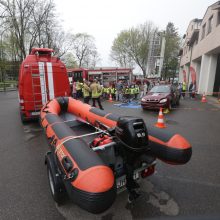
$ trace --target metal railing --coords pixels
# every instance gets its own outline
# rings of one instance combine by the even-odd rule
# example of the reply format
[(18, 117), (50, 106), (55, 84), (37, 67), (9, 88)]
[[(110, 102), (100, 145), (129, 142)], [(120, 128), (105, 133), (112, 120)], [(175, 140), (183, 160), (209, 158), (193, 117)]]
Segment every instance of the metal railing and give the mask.
[(2, 81), (4, 82), (0, 82), (0, 92), (13, 91), (17, 90), (17, 88), (18, 82), (16, 81)]

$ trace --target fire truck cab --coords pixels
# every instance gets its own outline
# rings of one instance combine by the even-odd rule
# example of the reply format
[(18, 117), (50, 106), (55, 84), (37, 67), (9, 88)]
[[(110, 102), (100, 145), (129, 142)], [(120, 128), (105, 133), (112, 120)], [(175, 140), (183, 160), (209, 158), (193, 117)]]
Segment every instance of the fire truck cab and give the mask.
[(41, 107), (48, 101), (56, 97), (61, 96), (70, 96), (71, 92), (67, 72), (65, 65), (61, 62), (59, 58), (52, 56), (53, 50), (46, 48), (33, 48), (30, 54), (25, 58), (20, 67), (19, 76), (19, 93), (20, 113), (22, 122), (24, 122), (39, 117)]

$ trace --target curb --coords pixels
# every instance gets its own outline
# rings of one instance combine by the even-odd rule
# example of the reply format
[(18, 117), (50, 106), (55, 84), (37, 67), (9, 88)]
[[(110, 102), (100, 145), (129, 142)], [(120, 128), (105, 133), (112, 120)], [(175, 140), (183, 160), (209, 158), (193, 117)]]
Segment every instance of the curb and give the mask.
[(4, 91), (4, 89), (0, 89), (0, 92), (7, 92), (12, 91), (17, 91), (17, 88), (6, 88), (6, 90)]

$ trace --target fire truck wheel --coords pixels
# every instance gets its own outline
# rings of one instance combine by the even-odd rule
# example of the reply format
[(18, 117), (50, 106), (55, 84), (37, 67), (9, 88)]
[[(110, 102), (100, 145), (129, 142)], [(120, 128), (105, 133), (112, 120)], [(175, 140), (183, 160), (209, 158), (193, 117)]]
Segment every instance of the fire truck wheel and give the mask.
[(21, 121), (23, 124), (26, 124), (28, 120), (24, 117), (24, 116), (20, 111), (20, 115)]

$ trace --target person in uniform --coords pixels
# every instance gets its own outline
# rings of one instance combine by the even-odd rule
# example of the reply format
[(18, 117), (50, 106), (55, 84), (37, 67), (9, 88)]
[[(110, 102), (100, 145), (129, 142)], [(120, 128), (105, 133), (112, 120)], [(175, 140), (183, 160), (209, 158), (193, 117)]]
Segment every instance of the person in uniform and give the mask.
[(143, 82), (140, 86), (140, 98), (141, 100), (144, 96), (144, 84)]
[(119, 81), (116, 85), (116, 101), (121, 101), (122, 99), (122, 94), (123, 86), (121, 81)]
[(100, 109), (104, 110), (101, 104), (100, 98), (101, 86), (98, 84), (96, 79), (94, 79), (90, 86), (91, 91), (92, 95), (92, 99), (93, 103), (92, 106), (95, 107), (96, 107), (96, 102), (97, 100)]
[(72, 96), (75, 100), (77, 96), (76, 89), (76, 83), (77, 82), (73, 81), (72, 88)]
[(112, 85), (111, 90), (112, 99), (115, 100), (116, 100), (116, 89), (114, 85)]
[(108, 94), (108, 89), (106, 85), (103, 87), (103, 98), (106, 99), (108, 98), (107, 92)]
[(79, 99), (81, 97), (82, 89), (82, 84), (78, 81), (80, 80), (77, 80), (76, 85), (76, 99)]
[(131, 86), (130, 84), (130, 99), (133, 100), (135, 96), (135, 87), (133, 83)]
[(131, 101), (130, 100), (130, 94), (131, 94), (129, 86), (126, 86), (124, 90), (125, 90), (125, 97), (127, 102)]
[(84, 82), (82, 90), (83, 94), (84, 102), (85, 103), (89, 104), (90, 96), (91, 88), (90, 90), (89, 84), (87, 80), (84, 80)]
[(185, 98), (186, 90), (187, 87), (186, 82), (183, 82), (182, 85), (182, 94), (183, 100)]
[(140, 91), (139, 85), (135, 84), (134, 89), (134, 99), (138, 99), (137, 98), (139, 94), (139, 89)]

